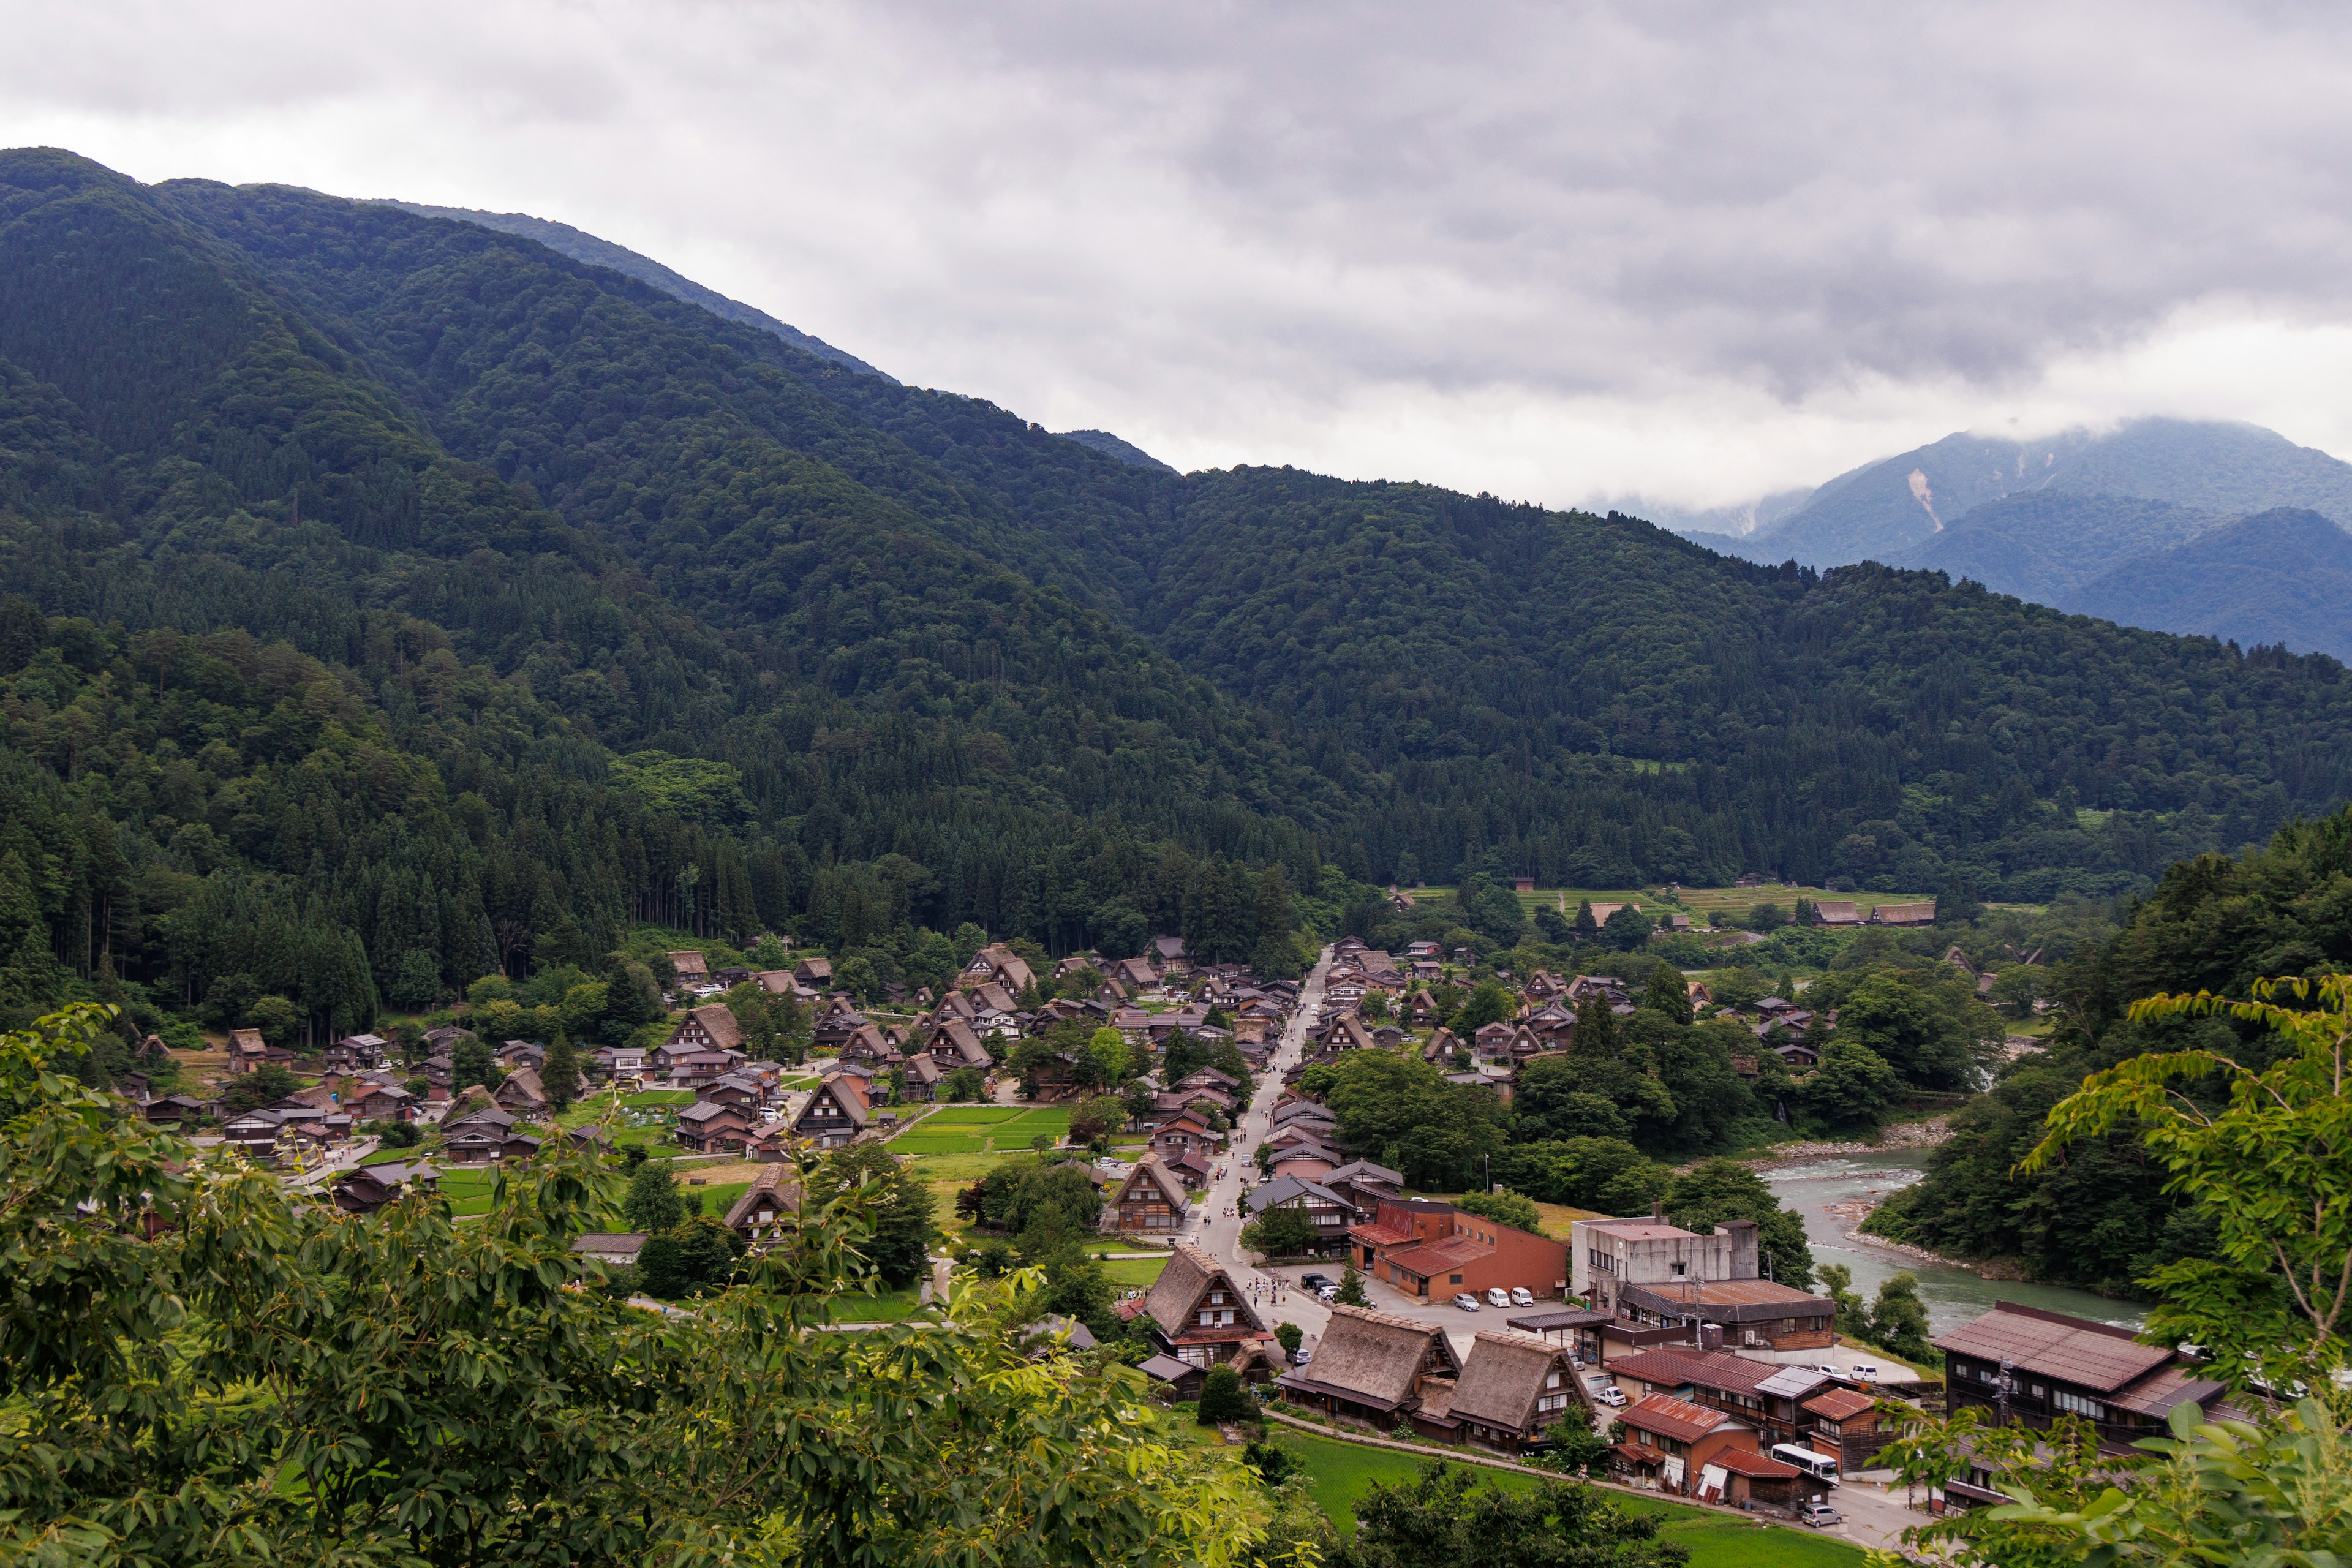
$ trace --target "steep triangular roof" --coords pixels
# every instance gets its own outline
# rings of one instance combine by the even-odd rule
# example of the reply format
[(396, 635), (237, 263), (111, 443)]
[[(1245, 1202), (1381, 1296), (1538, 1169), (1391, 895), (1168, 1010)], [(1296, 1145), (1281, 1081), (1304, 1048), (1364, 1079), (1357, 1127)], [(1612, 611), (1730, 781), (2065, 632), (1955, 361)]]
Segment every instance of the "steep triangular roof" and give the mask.
[(1114, 1206), (1124, 1200), (1139, 1184), (1150, 1186), (1179, 1213), (1184, 1212), (1189, 1201), (1181, 1183), (1168, 1169), (1155, 1159), (1147, 1158), (1138, 1163), (1121, 1181), (1111, 1200)]
[(789, 1212), (798, 1213), (803, 1195), (797, 1168), (787, 1163), (779, 1162), (767, 1166), (746, 1192), (730, 1207), (723, 1222), (730, 1228), (735, 1228), (749, 1218), (765, 1204)]
[(1171, 1257), (1145, 1300), (1144, 1310), (1171, 1339), (1180, 1336), (1195, 1326), (1191, 1321), (1194, 1310), (1213, 1284), (1222, 1282), (1229, 1300), (1219, 1305), (1235, 1310), (1234, 1329), (1262, 1332), (1266, 1327), (1220, 1262), (1191, 1243), (1177, 1242)]
[(1450, 1413), (1508, 1430), (1524, 1430), (1534, 1416), (1536, 1402), (1544, 1392), (1547, 1376), (1555, 1370), (1562, 1374), (1562, 1387), (1573, 1373), (1567, 1349), (1529, 1336), (1477, 1331), (1453, 1398)]
[(1448, 1370), (1458, 1370), (1460, 1364), (1443, 1329), (1390, 1314), (1336, 1303), (1307, 1374), (1314, 1382), (1393, 1410), (1413, 1394), (1416, 1381), (1433, 1353)]

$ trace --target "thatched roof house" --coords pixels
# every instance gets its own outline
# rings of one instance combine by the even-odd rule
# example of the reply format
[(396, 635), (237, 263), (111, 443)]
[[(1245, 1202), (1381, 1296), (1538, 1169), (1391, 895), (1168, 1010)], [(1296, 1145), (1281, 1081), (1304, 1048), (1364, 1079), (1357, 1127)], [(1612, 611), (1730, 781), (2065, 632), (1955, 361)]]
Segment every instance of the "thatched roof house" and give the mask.
[(1450, 1405), (1450, 1421), (1460, 1435), (1506, 1449), (1517, 1447), (1564, 1417), (1575, 1397), (1575, 1370), (1567, 1346), (1524, 1335), (1481, 1331), (1476, 1333)]
[(1449, 1398), (1462, 1368), (1446, 1335), (1440, 1327), (1364, 1309), (1336, 1304), (1310, 1365), (1284, 1373), (1276, 1381), (1288, 1397), (1316, 1409), (1365, 1420), (1385, 1428), (1416, 1414), (1431, 1397)]

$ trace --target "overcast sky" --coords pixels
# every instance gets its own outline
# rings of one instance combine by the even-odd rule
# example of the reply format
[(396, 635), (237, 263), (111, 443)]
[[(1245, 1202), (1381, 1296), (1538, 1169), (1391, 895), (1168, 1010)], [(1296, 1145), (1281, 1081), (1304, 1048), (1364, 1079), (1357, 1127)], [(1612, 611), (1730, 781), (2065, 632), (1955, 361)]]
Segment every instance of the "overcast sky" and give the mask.
[(0, 142), (66, 145), (146, 181), (188, 175), (539, 214), (628, 245), (914, 382), (987, 397), (1053, 427), (1106, 426), (1183, 468), (1282, 461), (1352, 477), (1416, 478), (1560, 505), (1625, 493), (1706, 505), (1802, 483), (1961, 428), (2017, 432), (2151, 412), (2250, 419), (2352, 458), (2352, 10), (2289, 5), (674, 5), (404, 0), (397, 5), (0, 3)]

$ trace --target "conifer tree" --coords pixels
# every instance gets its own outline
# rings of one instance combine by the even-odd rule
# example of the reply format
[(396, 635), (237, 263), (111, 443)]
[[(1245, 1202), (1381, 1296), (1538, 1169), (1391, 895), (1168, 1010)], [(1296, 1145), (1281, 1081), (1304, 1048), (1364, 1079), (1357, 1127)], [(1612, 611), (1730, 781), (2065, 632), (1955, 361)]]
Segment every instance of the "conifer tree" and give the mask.
[(566, 1033), (559, 1028), (548, 1048), (541, 1070), (542, 1089), (551, 1108), (559, 1112), (567, 1109), (577, 1097), (580, 1085), (580, 1072), (577, 1055)]

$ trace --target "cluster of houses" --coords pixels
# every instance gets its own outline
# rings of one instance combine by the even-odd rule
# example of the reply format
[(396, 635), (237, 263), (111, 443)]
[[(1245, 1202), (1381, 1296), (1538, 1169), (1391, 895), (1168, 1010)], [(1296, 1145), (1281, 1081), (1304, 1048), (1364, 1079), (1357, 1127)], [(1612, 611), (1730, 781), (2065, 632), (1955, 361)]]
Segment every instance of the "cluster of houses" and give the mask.
[[(1439, 1322), (1338, 1304), (1310, 1361), (1273, 1375), (1283, 1396), (1329, 1416), (1516, 1452), (1540, 1450), (1563, 1418), (1614, 1431), (1609, 1464), (1620, 1479), (1673, 1495), (1771, 1512), (1794, 1513), (1843, 1475), (1870, 1468), (1915, 1410), (1905, 1399), (1924, 1391), (1870, 1366), (1835, 1367), (1834, 1302), (1762, 1278), (1755, 1225), (1728, 1221), (1704, 1237), (1669, 1224), (1654, 1209), (1649, 1216), (1578, 1220), (1571, 1226), (1561, 1304), (1517, 1312), (1459, 1353)], [(1950, 1407), (1982, 1406), (1996, 1422), (2045, 1428), (2066, 1414), (2092, 1422), (2104, 1451), (2120, 1455), (2161, 1430), (2175, 1409), (2191, 1403), (2209, 1419), (2247, 1418), (2189, 1354), (2139, 1343), (2127, 1329), (2005, 1302), (1934, 1343), (1947, 1357)], [(1500, 1245), (1482, 1253), (1460, 1246), (1487, 1224), (1433, 1201), (1380, 1198), (1374, 1220), (1348, 1227), (1350, 1260), (1391, 1287), (1428, 1300), (1413, 1269), (1391, 1269), (1391, 1248), (1419, 1249), (1447, 1268), (1459, 1257), (1463, 1288), (1477, 1290), (1479, 1264), (1499, 1268), (1526, 1245), (1492, 1227)], [(1957, 1506), (2003, 1502), (1988, 1465), (1949, 1483), (1942, 1501)], [(1220, 1355), (1213, 1342), (1171, 1343), (1170, 1352), (1191, 1366)]]

